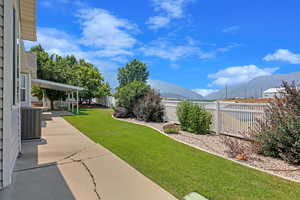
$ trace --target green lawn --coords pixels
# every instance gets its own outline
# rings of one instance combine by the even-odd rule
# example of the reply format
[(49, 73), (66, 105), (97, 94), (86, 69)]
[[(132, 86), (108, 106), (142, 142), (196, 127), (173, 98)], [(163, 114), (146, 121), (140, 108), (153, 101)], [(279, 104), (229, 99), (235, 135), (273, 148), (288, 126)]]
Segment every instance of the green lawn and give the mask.
[(195, 191), (205, 196), (211, 200), (300, 200), (300, 184), (294, 183), (238, 164), (193, 148), (175, 141), (150, 128), (130, 123), (115, 120), (111, 117), (112, 111), (100, 109), (87, 109), (80, 112), (83, 114), (76, 116), (68, 116), (64, 118), (93, 140), (110, 150), (132, 166), (178, 198), (181, 199), (187, 194)]

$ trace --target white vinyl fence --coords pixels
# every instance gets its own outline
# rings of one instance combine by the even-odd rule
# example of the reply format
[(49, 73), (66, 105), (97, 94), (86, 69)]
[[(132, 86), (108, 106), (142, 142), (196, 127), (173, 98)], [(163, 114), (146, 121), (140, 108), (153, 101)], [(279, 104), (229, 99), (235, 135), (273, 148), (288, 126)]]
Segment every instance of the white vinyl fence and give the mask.
[(105, 96), (101, 98), (97, 98), (96, 101), (97, 104), (100, 104), (107, 107), (111, 108), (115, 106), (116, 104), (116, 99), (114, 97), (110, 96)]
[[(262, 119), (264, 116), (264, 111), (267, 105), (268, 104), (244, 103), (222, 102), (196, 102), (196, 101), (192, 102), (199, 105), (212, 114), (213, 118), (212, 121), (211, 130), (219, 134), (219, 133), (243, 137), (243, 133), (247, 133), (255, 124), (257, 119)], [(164, 100), (163, 103), (165, 107), (165, 120), (171, 122), (179, 122), (177, 117), (176, 110), (178, 105), (181, 101)]]

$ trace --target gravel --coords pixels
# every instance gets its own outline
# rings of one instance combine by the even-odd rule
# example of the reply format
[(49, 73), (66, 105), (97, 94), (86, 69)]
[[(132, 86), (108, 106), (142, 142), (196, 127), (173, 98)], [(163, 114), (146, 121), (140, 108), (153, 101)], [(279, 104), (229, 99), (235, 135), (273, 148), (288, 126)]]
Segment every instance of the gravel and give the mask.
[[(276, 174), (290, 179), (296, 181), (300, 182), (300, 167), (289, 164), (282, 160), (252, 153), (246, 157), (248, 157), (247, 161), (237, 161), (259, 169), (262, 169), (273, 174)], [(185, 131), (181, 131), (180, 134), (169, 134), (170, 137), (183, 142), (206, 150), (225, 157), (229, 158), (229, 155), (226, 153), (228, 149), (224, 143), (222, 137), (229, 137), (227, 136), (223, 136), (211, 134), (205, 135), (199, 135), (191, 133)], [(161, 131), (163, 130), (163, 123), (151, 123), (139, 121), (135, 119), (125, 119), (127, 121), (144, 125), (152, 127)], [(239, 139), (235, 139), (242, 144), (246, 145), (250, 143), (249, 142)]]

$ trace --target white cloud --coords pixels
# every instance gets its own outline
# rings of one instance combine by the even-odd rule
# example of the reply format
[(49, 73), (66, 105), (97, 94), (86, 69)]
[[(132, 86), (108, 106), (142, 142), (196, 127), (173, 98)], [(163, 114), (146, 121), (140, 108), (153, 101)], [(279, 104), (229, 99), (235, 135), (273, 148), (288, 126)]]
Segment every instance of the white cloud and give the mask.
[(231, 44), (223, 47), (217, 48), (214, 50), (205, 52), (201, 52), (199, 55), (199, 58), (202, 59), (208, 59), (215, 58), (218, 54), (223, 53), (225, 53), (235, 48), (240, 46), (240, 44), (234, 43), (235, 44)]
[(212, 93), (218, 91), (214, 89), (194, 89), (191, 91), (193, 91), (203, 96), (206, 96)]
[(227, 33), (236, 33), (240, 28), (241, 27), (234, 25), (236, 26), (233, 26), (227, 27), (222, 30), (222, 32)]
[(136, 25), (131, 23), (127, 20), (118, 18), (107, 11), (102, 9), (98, 9), (81, 9), (77, 16), (79, 17), (82, 30), (82, 36), (81, 43), (86, 46), (97, 48), (99, 48), (102, 53), (108, 56), (110, 55), (115, 56), (118, 54), (133, 55), (131, 49), (136, 45), (137, 41), (133, 36), (138, 30)]
[(214, 74), (211, 74), (207, 77), (214, 79), (215, 79), (212, 83), (211, 85), (225, 86), (226, 85), (232, 85), (240, 83), (249, 81), (256, 77), (268, 75), (272, 74), (279, 69), (278, 67), (270, 68), (260, 68), (255, 65), (247, 65), (245, 66), (237, 66), (229, 67), (225, 69), (221, 70)]
[(197, 53), (198, 49), (197, 47), (190, 45), (174, 45), (172, 44), (168, 41), (161, 40), (157, 40), (139, 49), (144, 53), (145, 56), (153, 56), (161, 58), (170, 60), (171, 61), (175, 61), (181, 58), (183, 58)]
[[(118, 55), (122, 53), (121, 51), (116, 52), (108, 52), (106, 53), (101, 50), (83, 50), (79, 42), (79, 39), (63, 31), (54, 28), (50, 28), (38, 27), (37, 35), (38, 41), (36, 42), (31, 42), (25, 41), (25, 45), (26, 49), (28, 49), (37, 44), (41, 44), (44, 49), (51, 54), (57, 54), (61, 56), (73, 55), (79, 59), (82, 58), (92, 63), (103, 71), (104, 70), (109, 70), (118, 68), (120, 63), (124, 64), (128, 60), (123, 57)], [(110, 62), (103, 58), (109, 58)]]
[(263, 59), (266, 61), (283, 61), (288, 62), (292, 64), (300, 64), (300, 54), (296, 54), (292, 52), (287, 49), (278, 49), (277, 51), (272, 54), (270, 54), (266, 55)]
[(150, 17), (147, 23), (151, 29), (156, 29), (161, 28), (165, 26), (171, 22), (169, 21), (171, 21), (169, 17), (161, 16), (153, 16), (155, 17)]
[[(39, 40), (35, 43), (26, 42), (26, 47), (29, 48), (34, 45), (41, 44), (45, 50), (52, 54), (54, 53), (63, 56), (72, 54), (78, 58), (83, 58), (99, 67), (103, 69), (115, 69), (126, 62), (128, 62), (128, 58), (134, 55), (133, 50), (137, 42), (133, 35), (138, 32), (137, 26), (124, 19), (121, 19), (102, 9), (80, 9), (76, 16), (78, 17), (81, 30), (81, 35), (76, 37), (63, 31), (54, 28), (38, 27), (37, 36)], [(63, 0), (62, 3), (71, 3), (71, 0)]]
[(76, 43), (77, 39), (68, 34), (67, 33), (54, 28), (50, 28), (38, 27), (37, 35), (38, 41), (33, 43), (34, 42), (27, 42), (25, 43), (27, 48), (31, 48), (30, 47), (35, 45), (38, 43), (42, 45), (44, 49), (51, 53), (55, 53), (65, 55), (69, 53), (70, 52), (75, 52), (80, 51), (79, 47)]
[(145, 56), (153, 56), (165, 59), (172, 61), (177, 61), (177, 60), (191, 56), (195, 56), (196, 58), (203, 59), (208, 59), (215, 58), (218, 54), (227, 52), (234, 48), (240, 46), (237, 44), (231, 44), (221, 48), (216, 48), (215, 50), (205, 51), (192, 39), (187, 37), (187, 41), (181, 39), (182, 44), (175, 44), (171, 41), (162, 37), (140, 48), (140, 52), (141, 50)]
[(187, 4), (188, 3), (194, 1), (192, 0), (152, 0), (154, 8), (155, 11), (158, 12), (158, 16), (150, 17), (147, 23), (151, 29), (158, 29), (163, 27), (170, 23), (172, 19), (179, 19), (185, 17), (184, 8)]

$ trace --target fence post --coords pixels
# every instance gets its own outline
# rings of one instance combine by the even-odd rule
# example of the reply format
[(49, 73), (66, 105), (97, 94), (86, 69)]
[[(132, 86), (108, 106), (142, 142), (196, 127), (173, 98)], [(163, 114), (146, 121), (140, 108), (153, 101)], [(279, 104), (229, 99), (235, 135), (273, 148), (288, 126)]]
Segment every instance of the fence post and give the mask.
[(167, 109), (166, 102), (162, 101), (163, 106), (164, 108), (163, 113), (164, 111), (163, 120), (165, 122), (167, 122)]
[(216, 101), (216, 120), (215, 118), (216, 122), (216, 134), (219, 135), (221, 131), (220, 128), (221, 123), (220, 120), (220, 102), (218, 101)]

